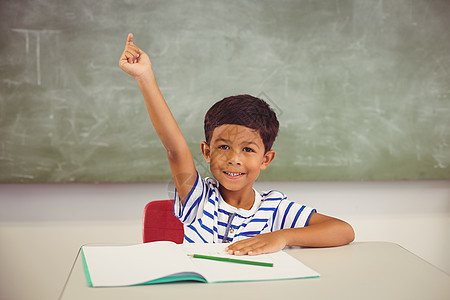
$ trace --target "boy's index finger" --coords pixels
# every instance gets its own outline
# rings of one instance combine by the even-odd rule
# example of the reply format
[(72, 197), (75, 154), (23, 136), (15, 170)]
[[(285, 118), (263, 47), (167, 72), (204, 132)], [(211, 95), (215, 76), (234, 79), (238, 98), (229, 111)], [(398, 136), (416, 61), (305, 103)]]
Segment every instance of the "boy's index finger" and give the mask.
[(133, 34), (131, 33), (129, 33), (127, 39), (127, 45), (133, 45)]

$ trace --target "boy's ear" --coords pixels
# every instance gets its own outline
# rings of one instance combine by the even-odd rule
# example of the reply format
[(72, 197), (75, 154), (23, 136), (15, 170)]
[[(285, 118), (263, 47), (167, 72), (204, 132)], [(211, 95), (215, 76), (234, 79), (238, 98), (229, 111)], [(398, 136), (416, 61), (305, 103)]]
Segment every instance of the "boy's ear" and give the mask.
[(210, 148), (208, 144), (204, 141), (201, 144), (201, 150), (204, 157), (207, 163), (208, 163), (209, 165), (211, 156), (210, 153)]
[(262, 170), (266, 169), (273, 160), (275, 157), (275, 151), (273, 150), (268, 150), (264, 155), (263, 160), (261, 164), (260, 170)]

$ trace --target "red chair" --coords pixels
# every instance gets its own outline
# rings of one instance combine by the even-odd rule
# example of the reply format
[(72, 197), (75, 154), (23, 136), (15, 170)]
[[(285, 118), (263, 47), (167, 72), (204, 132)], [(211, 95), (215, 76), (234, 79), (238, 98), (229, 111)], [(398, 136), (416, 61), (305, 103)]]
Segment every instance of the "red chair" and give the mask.
[(175, 216), (173, 210), (174, 200), (159, 200), (150, 202), (145, 206), (143, 224), (143, 241), (144, 243), (156, 241), (172, 241), (178, 244), (182, 244), (184, 237), (184, 233), (183, 224)]

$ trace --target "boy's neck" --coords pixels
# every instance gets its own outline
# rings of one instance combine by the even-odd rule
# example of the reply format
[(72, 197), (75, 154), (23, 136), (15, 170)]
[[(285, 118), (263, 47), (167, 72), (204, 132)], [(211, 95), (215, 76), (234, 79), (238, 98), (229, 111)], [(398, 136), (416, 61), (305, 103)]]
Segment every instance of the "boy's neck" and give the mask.
[(230, 191), (225, 189), (220, 186), (219, 189), (220, 192), (222, 197), (226, 203), (232, 206), (237, 208), (241, 208), (246, 210), (250, 210), (253, 206), (255, 198), (255, 193), (253, 189), (254, 188), (247, 189), (243, 191), (242, 190), (238, 191)]

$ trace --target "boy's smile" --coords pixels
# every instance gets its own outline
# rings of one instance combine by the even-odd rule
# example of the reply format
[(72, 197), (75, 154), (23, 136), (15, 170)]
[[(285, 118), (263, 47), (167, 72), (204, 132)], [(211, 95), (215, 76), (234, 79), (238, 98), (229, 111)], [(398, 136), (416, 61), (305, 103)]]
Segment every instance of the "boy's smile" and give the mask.
[(214, 129), (209, 146), (206, 142), (202, 142), (202, 151), (206, 161), (210, 164), (210, 168), (213, 176), (220, 184), (219, 189), (225, 201), (231, 205), (243, 207), (247, 208), (253, 204), (254, 197), (253, 184), (259, 175), (260, 171), (265, 169), (273, 159), (275, 152), (272, 150), (265, 152), (265, 148), (258, 131), (249, 128), (244, 126), (231, 124), (225, 124)]

